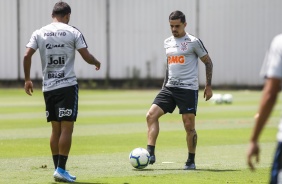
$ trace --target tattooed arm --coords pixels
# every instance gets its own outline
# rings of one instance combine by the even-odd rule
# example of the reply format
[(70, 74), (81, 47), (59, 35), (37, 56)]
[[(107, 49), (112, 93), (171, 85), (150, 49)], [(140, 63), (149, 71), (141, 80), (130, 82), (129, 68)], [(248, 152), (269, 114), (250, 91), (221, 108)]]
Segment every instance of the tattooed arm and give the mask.
[(168, 80), (168, 61), (166, 64), (166, 69), (164, 81), (162, 87), (163, 88), (164, 88)]
[(206, 83), (204, 91), (204, 97), (206, 100), (206, 101), (210, 99), (211, 98), (213, 94), (212, 93), (212, 89), (211, 84), (212, 78), (213, 64), (208, 54), (200, 58), (203, 63), (205, 64), (206, 72)]

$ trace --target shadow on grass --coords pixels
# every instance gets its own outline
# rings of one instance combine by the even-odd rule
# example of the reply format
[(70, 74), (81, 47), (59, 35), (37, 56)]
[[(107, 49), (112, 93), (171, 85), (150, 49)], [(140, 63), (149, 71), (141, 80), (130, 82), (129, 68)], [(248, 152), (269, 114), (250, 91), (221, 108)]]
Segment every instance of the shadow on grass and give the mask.
[(171, 168), (173, 169), (134, 169), (134, 171), (139, 172), (151, 172), (157, 170), (164, 170), (162, 171), (169, 170), (177, 170), (182, 171), (180, 170), (185, 171), (192, 171), (196, 172), (198, 171), (213, 172), (230, 172), (239, 171), (241, 170), (225, 169), (202, 169), (190, 170), (186, 170), (179, 168), (173, 168), (175, 169)]
[(227, 169), (196, 169), (196, 171), (200, 171), (215, 172), (232, 172), (237, 171), (237, 172), (242, 170)]
[[(93, 182), (77, 182), (77, 181), (73, 183), (78, 184), (109, 184), (107, 183)], [(61, 182), (53, 182), (50, 184), (56, 184), (61, 183)], [(69, 183), (67, 182), (62, 182), (64, 183)]]

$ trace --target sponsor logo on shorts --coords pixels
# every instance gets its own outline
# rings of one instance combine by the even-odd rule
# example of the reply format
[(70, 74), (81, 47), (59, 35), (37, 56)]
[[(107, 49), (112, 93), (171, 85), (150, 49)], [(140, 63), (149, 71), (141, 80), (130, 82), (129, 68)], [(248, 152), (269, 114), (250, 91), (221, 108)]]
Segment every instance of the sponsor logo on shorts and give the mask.
[(49, 111), (46, 111), (46, 116), (48, 119), (49, 115)]
[(59, 117), (71, 116), (72, 114), (72, 110), (71, 109), (59, 108)]
[(185, 56), (181, 55), (177, 56), (168, 56), (168, 64), (184, 64), (185, 62)]

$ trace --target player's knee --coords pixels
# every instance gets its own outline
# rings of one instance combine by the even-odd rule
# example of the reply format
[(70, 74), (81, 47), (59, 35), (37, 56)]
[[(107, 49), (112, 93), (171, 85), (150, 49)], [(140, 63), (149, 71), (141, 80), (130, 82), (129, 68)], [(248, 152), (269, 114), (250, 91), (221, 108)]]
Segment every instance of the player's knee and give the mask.
[(156, 118), (158, 117), (151, 112), (149, 110), (146, 115), (146, 120), (148, 124), (150, 124), (156, 122), (158, 118)]
[(195, 124), (193, 121), (185, 121), (184, 124), (185, 128), (191, 128), (189, 129), (194, 128)]
[(195, 123), (191, 121), (186, 121), (185, 123), (184, 121), (184, 126), (187, 133), (189, 134), (193, 133), (192, 134), (196, 133), (195, 128)]
[(149, 112), (147, 112), (146, 117), (146, 119), (147, 123), (151, 122), (151, 121), (153, 118), (152, 114)]
[(189, 129), (187, 130), (186, 128), (186, 132), (188, 136), (192, 136), (194, 140), (195, 137), (197, 140), (197, 133), (195, 129)]

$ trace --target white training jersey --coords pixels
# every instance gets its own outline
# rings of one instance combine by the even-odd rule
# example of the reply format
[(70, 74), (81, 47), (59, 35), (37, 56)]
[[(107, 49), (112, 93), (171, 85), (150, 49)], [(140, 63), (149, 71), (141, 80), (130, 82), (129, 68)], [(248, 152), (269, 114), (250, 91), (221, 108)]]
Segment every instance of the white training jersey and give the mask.
[[(277, 78), (282, 80), (282, 34), (275, 36), (274, 39), (272, 41), (270, 48), (266, 54), (266, 55), (263, 66), (262, 65), (261, 75), (262, 77), (271, 78)], [(281, 142), (282, 142), (282, 120), (281, 118), (279, 125), (279, 130), (277, 136), (278, 141)]]
[(192, 35), (186, 33), (186, 35), (180, 38), (175, 38), (177, 37), (172, 36), (168, 38), (164, 41), (164, 47), (166, 51), (168, 72), (167, 75), (167, 80), (165, 84), (166, 87), (175, 87), (188, 89), (195, 90), (199, 90), (198, 77), (198, 57), (203, 57), (208, 53), (200, 39), (199, 39)]
[(25, 47), (32, 48), (35, 50), (39, 49), (41, 60), (43, 77), (42, 88), (43, 92), (52, 90), (77, 84), (77, 79), (74, 70), (75, 51), (82, 48), (87, 48), (87, 45), (81, 32), (75, 28), (67, 24), (62, 23), (58, 22), (54, 22), (50, 24), (41, 28), (41, 29), (35, 31), (32, 35), (29, 42)]

